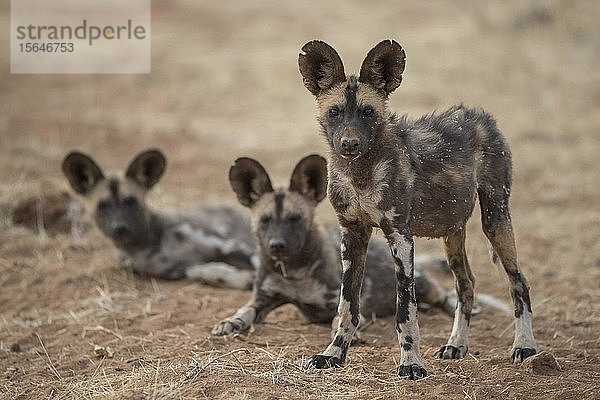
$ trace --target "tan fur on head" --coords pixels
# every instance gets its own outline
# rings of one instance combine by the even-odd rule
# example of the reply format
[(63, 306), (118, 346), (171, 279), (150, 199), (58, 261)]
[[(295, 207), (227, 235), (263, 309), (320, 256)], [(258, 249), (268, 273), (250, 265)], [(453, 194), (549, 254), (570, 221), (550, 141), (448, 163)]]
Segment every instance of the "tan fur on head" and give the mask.
[(324, 92), (316, 97), (318, 111), (320, 117), (325, 117), (330, 107), (335, 105), (338, 106), (345, 106), (346, 99), (345, 98), (345, 90), (346, 86), (345, 82), (344, 82)]
[(377, 113), (381, 115), (385, 115), (386, 111), (386, 98), (384, 97), (378, 92), (368, 85), (359, 83), (357, 93), (357, 102), (359, 106), (370, 105)]
[(99, 202), (105, 199), (109, 199), (111, 197), (110, 182), (118, 182), (120, 197), (135, 197), (140, 204), (145, 204), (145, 202), (147, 191), (134, 181), (132, 179), (125, 177), (123, 172), (114, 172), (103, 179), (86, 195), (82, 199), (88, 211), (93, 212)]
[(308, 221), (312, 221), (314, 212), (314, 205), (308, 203), (306, 197), (298, 193), (287, 191), (282, 188), (278, 188), (271, 192), (267, 193), (258, 199), (252, 208), (252, 218), (254, 227), (258, 226), (260, 217), (263, 215), (271, 213), (275, 206), (275, 198), (276, 194), (285, 194), (285, 205), (283, 213), (287, 215), (294, 214), (302, 215)]

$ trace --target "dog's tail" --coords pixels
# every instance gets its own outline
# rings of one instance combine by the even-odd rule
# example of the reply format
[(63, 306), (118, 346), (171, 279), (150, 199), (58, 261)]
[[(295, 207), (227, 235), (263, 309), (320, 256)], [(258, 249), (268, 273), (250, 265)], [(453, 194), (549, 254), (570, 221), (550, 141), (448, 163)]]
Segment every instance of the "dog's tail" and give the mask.
[[(491, 295), (484, 293), (480, 294), (475, 294), (474, 304), (472, 310), (472, 315), (476, 315), (488, 308), (496, 310), (507, 315), (512, 315), (512, 309), (506, 303)], [(442, 307), (448, 315), (452, 316), (457, 306), (458, 298), (454, 290), (449, 290)]]
[(452, 273), (450, 269), (445, 258), (431, 255), (427, 254), (420, 254), (414, 256), (415, 268), (420, 269), (423, 271), (432, 270), (440, 271), (448, 274)]
[[(431, 276), (421, 275), (426, 278), (427, 284), (421, 280), (422, 287), (430, 288), (430, 293), (439, 293), (438, 296), (442, 296), (443, 301), (437, 305), (449, 316), (453, 316), (457, 306), (458, 298), (455, 289), (444, 289), (440, 287), (436, 290), (431, 289), (431, 285), (439, 286)], [(488, 308), (493, 309), (506, 314), (511, 314), (512, 310), (508, 305), (492, 295), (483, 293), (481, 294), (475, 294), (472, 315), (476, 315)], [(435, 270), (440, 271), (446, 274), (451, 274), (451, 271), (445, 259), (440, 257), (425, 254), (415, 255), (415, 268), (425, 274), (429, 271)], [(492, 258), (495, 263), (499, 263), (497, 255), (493, 252)], [(421, 297), (427, 297), (424, 293)]]
[(475, 294), (475, 308), (479, 304), (485, 307), (489, 307), (496, 310), (501, 312), (507, 315), (513, 315), (513, 309), (508, 305), (499, 299), (491, 295), (485, 293)]

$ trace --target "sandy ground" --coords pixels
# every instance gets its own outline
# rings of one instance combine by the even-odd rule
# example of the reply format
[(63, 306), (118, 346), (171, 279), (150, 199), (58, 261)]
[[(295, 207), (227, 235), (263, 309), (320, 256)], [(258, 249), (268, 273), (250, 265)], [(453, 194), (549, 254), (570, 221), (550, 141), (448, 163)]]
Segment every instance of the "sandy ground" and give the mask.
[[(476, 1), (380, 2), (367, 7), (358, 2), (264, 1), (207, 2), (154, 0), (152, 11), (152, 73), (148, 75), (10, 75), (7, 28), (0, 42), (0, 295), (0, 398), (39, 398), (397, 398), (405, 395), (425, 399), (598, 399), (600, 348), (600, 121), (600, 4), (596, 1)], [(76, 148), (93, 154), (105, 168), (123, 168), (135, 153), (149, 147), (161, 147), (169, 158), (168, 172), (151, 198), (154, 205), (171, 207), (215, 203), (236, 203), (225, 177), (228, 167), (240, 154), (259, 158), (276, 180), (284, 185), (295, 162), (303, 155), (326, 150), (315, 125), (313, 99), (303, 86), (297, 69), (297, 54), (302, 44), (317, 37), (327, 41), (339, 50), (348, 72), (357, 71), (367, 50), (383, 38), (396, 38), (408, 52), (403, 84), (391, 98), (389, 107), (415, 116), (459, 102), (482, 106), (494, 114), (513, 148), (515, 176), (512, 209), (522, 269), (531, 281), (535, 332), (540, 348), (557, 359), (561, 369), (513, 367), (508, 358), (513, 329), (511, 317), (489, 311), (472, 319), (470, 356), (460, 361), (438, 361), (432, 357), (451, 329), (451, 319), (435, 311), (421, 313), (422, 350), (431, 376), (419, 382), (399, 381), (394, 372), (399, 353), (391, 319), (377, 320), (366, 333), (366, 344), (350, 350), (347, 366), (338, 370), (304, 372), (301, 367), (308, 357), (328, 344), (329, 327), (308, 325), (292, 306), (278, 310), (247, 336), (227, 339), (210, 337), (210, 327), (248, 300), (250, 293), (204, 287), (194, 282), (166, 282), (136, 276), (119, 264), (109, 243), (92, 229), (75, 238), (68, 233), (51, 235), (52, 226), (33, 230), (14, 224), (13, 211), (24, 199), (68, 189), (58, 167), (66, 152)], [(469, 225), (468, 251), (480, 290), (508, 300), (506, 278), (489, 260), (476, 213)], [(442, 253), (439, 240), (418, 240), (417, 252)], [(0, 25), (9, 26), (8, 1), (0, 5)], [(111, 348), (112, 358), (97, 357), (94, 345)], [(330, 206), (320, 206), (321, 218), (333, 220)]]

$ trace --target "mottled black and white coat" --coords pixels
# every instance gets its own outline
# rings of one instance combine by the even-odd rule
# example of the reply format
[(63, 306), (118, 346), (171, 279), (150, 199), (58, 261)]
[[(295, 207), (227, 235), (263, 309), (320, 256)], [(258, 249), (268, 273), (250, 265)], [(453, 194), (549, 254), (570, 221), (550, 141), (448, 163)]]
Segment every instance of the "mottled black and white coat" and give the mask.
[[(326, 195), (327, 181), (327, 166), (324, 157), (313, 155), (304, 158), (297, 164), (291, 177), (288, 189), (274, 188), (266, 171), (258, 161), (248, 158), (239, 158), (230, 169), (230, 183), (241, 204), (250, 208), (257, 247), (258, 267), (252, 298), (232, 316), (219, 322), (211, 332), (215, 335), (224, 335), (247, 330), (253, 324), (262, 322), (269, 312), (284, 304), (294, 304), (311, 323), (335, 323), (340, 295), (341, 275), (339, 246), (340, 242), (339, 226), (324, 228), (315, 217), (315, 208)], [(382, 241), (375, 240), (370, 243), (367, 258), (368, 271), (365, 277), (365, 288), (360, 299), (362, 313), (365, 317), (393, 315), (395, 308), (394, 295), (396, 290), (394, 280), (386, 278), (393, 276), (394, 262), (386, 245)], [(434, 307), (438, 307), (450, 315), (454, 312), (457, 301), (455, 291), (444, 289), (423, 270), (427, 267), (444, 261), (428, 256), (423, 256), (417, 261), (415, 270), (416, 294), (420, 301)]]
[(161, 211), (151, 208), (146, 202), (146, 194), (159, 180), (165, 170), (166, 162), (164, 155), (159, 150), (148, 150), (135, 157), (124, 173), (116, 173), (106, 176), (94, 160), (89, 156), (79, 152), (73, 152), (67, 155), (62, 164), (62, 169), (72, 188), (81, 195), (98, 228), (107, 236), (120, 251), (125, 261), (131, 265), (134, 271), (165, 279), (176, 279), (187, 278), (201, 281), (209, 285), (250, 290), (254, 277), (254, 246), (249, 217), (239, 210), (224, 206), (207, 207), (188, 211)]
[(516, 328), (511, 357), (516, 364), (536, 352), (531, 320), (531, 307), (527, 281), (519, 270), (509, 207), (511, 180), (511, 153), (493, 118), (484, 111), (458, 106), (414, 120), (390, 113), (387, 108), (387, 97), (400, 85), (405, 65), (405, 52), (396, 41), (383, 41), (369, 51), (362, 64), (359, 76), (346, 77), (341, 59), (332, 47), (321, 41), (311, 41), (304, 46), (299, 57), (299, 67), (305, 87), (316, 97), (319, 123), (329, 146), (329, 198), (337, 214), (342, 234), (341, 250), (343, 270), (342, 293), (338, 309), (340, 318), (337, 333), (327, 349), (309, 360), (308, 367), (324, 368), (341, 365), (345, 360), (348, 347), (359, 322), (359, 301), (367, 248), (373, 227), (381, 228), (386, 237), (395, 261), (397, 285), (396, 327), (401, 350), (399, 376), (416, 380), (427, 375), (419, 349), (419, 334), (415, 288), (413, 236), (443, 238), (448, 263), (454, 274), (459, 299), (450, 339), (435, 355), (440, 359), (462, 359), (468, 352), (468, 329), (472, 312), (474, 279), (465, 253), (465, 227), (478, 197), (481, 210), (483, 230), (509, 277), (516, 321)]

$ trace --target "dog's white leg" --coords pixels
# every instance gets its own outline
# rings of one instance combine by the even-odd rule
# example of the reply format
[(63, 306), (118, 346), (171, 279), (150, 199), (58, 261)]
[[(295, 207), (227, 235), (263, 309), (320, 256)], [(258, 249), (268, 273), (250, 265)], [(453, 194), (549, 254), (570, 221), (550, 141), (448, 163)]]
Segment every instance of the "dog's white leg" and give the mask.
[(401, 351), (400, 364), (398, 368), (398, 373), (400, 377), (408, 379), (420, 379), (427, 375), (419, 349), (420, 339), (419, 328), (417, 318), (417, 304), (415, 292), (414, 249), (414, 244), (411, 236), (395, 231), (387, 236), (388, 241), (395, 264), (395, 268), (397, 287), (396, 310), (395, 322)]
[(323, 352), (311, 357), (307, 363), (307, 367), (322, 368), (338, 367), (344, 364), (349, 346), (360, 322), (360, 314), (359, 310), (361, 289), (365, 265), (367, 248), (372, 228), (358, 223), (354, 223), (347, 226), (342, 226), (341, 252), (342, 262), (342, 281), (340, 301), (338, 306), (339, 324), (333, 339), (329, 345)]

